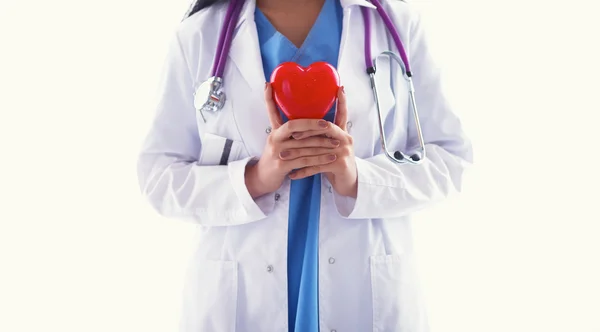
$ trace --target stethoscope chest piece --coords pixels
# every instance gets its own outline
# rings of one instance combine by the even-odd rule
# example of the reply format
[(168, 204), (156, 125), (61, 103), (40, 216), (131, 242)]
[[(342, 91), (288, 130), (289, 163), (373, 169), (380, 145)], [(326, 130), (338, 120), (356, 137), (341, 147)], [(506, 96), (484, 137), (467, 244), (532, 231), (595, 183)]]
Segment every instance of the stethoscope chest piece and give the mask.
[(204, 115), (204, 113), (215, 112), (219, 111), (223, 108), (226, 98), (226, 96), (222, 88), (222, 79), (216, 77), (212, 77), (202, 83), (197, 89), (194, 95), (194, 106), (200, 113), (204, 121), (206, 122)]

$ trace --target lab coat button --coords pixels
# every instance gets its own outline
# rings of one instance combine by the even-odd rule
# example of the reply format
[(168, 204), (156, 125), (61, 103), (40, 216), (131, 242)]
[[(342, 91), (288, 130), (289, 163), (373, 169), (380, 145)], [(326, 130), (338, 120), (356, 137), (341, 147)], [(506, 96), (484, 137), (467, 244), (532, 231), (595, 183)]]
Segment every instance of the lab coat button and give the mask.
[(331, 257), (330, 256), (329, 261), (330, 264), (334, 264), (335, 262), (335, 258)]
[(268, 265), (267, 268), (267, 272), (271, 273), (272, 271), (273, 273), (273, 266), (272, 265)]
[(274, 196), (275, 201), (279, 201), (279, 200), (281, 196), (279, 193), (276, 193)]
[(265, 131), (267, 134), (270, 134), (272, 130), (272, 128), (271, 127), (267, 127)]
[(352, 124), (353, 125), (351, 121), (348, 121), (347, 124), (347, 129), (348, 129), (352, 128)]

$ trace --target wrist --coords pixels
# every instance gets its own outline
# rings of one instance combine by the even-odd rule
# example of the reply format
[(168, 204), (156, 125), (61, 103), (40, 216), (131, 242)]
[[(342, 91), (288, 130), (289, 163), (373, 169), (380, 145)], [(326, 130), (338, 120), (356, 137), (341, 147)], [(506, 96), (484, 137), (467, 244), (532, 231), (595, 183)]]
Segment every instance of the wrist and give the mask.
[(246, 165), (245, 178), (245, 183), (248, 191), (252, 198), (255, 199), (264, 195), (268, 194), (272, 192), (265, 183), (261, 174), (259, 164), (261, 161)]
[[(354, 185), (348, 187), (342, 188), (340, 189), (342, 190), (336, 190), (336, 192), (342, 196), (353, 198), (357, 198), (357, 196), (358, 186), (356, 182)], [(336, 189), (335, 186), (334, 189)]]
[(255, 199), (265, 194), (261, 193), (259, 189), (262, 187), (259, 182), (259, 176), (258, 178), (256, 163), (246, 165), (245, 174), (245, 184), (248, 191), (251, 197)]
[(352, 198), (357, 198), (358, 190), (358, 179), (355, 175), (354, 179), (335, 179), (334, 183), (332, 183), (333, 188), (339, 195)]

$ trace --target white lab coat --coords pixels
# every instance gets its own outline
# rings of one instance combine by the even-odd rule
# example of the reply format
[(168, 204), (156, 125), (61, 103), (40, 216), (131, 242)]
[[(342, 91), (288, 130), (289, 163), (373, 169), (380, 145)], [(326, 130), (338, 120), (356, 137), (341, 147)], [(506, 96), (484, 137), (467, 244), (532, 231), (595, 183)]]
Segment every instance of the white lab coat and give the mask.
[[(286, 180), (278, 191), (253, 200), (245, 187), (244, 172), (247, 164), (260, 157), (270, 128), (263, 98), (264, 78), (254, 19), (254, 1), (247, 0), (239, 21), (229, 55), (224, 77), (227, 101), (222, 111), (206, 115), (206, 124), (193, 105), (195, 89), (209, 77), (226, 5), (208, 8), (181, 23), (173, 39), (167, 59), (156, 114), (139, 159), (139, 180), (142, 192), (156, 210), (166, 217), (190, 220), (199, 225), (197, 244), (186, 285), (181, 332), (285, 332), (288, 327), (286, 262), (290, 181)], [(438, 69), (432, 60), (418, 15), (406, 3), (395, 0), (383, 0), (399, 32), (410, 57), (427, 154), (425, 162), (420, 166), (392, 164), (381, 152), (374, 102), (365, 69), (363, 50), (363, 21), (359, 6), (375, 7), (365, 0), (341, 0), (344, 9), (342, 38), (338, 69), (348, 100), (349, 133), (353, 136), (358, 174), (358, 196), (355, 200), (338, 196), (323, 176), (319, 233), (319, 299), (320, 331), (355, 332), (428, 332), (427, 319), (415, 272), (409, 215), (442, 200), (450, 193), (460, 189), (464, 171), (472, 159), (471, 145), (461, 128), (460, 120), (452, 113), (441, 89)], [(409, 108), (405, 80), (383, 61), (378, 76), (389, 146), (395, 150), (413, 151), (419, 145)], [(382, 21), (373, 11), (372, 54), (395, 49)], [(232, 141), (227, 165), (219, 165), (228, 139)]]

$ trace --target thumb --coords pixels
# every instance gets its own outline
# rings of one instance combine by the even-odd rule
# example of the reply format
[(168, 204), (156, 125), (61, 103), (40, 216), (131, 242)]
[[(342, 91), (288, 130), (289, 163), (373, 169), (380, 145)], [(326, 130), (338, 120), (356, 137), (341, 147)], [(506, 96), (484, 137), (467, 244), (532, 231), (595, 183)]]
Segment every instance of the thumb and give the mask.
[(338, 99), (334, 123), (339, 127), (345, 131), (347, 130), (347, 124), (348, 114), (346, 100), (346, 96), (342, 85), (338, 90)]
[(266, 82), (265, 85), (264, 96), (268, 115), (270, 123), (272, 130), (279, 128), (283, 123), (281, 116), (279, 112), (273, 99), (273, 94), (272, 87), (270, 83)]

